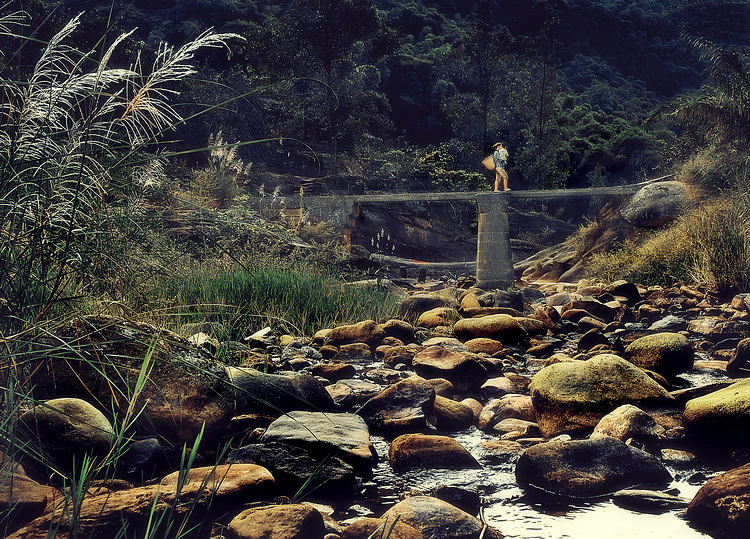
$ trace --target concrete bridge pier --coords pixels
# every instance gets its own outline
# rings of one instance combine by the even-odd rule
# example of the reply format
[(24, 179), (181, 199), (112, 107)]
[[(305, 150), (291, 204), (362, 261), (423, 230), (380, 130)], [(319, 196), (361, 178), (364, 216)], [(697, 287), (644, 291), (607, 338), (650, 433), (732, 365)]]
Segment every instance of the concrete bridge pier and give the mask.
[(476, 265), (476, 276), (480, 286), (486, 288), (503, 288), (514, 284), (514, 274), (511, 253), (509, 226), (507, 217), (509, 193), (505, 192), (476, 193), (476, 198), (478, 209), (478, 235)]

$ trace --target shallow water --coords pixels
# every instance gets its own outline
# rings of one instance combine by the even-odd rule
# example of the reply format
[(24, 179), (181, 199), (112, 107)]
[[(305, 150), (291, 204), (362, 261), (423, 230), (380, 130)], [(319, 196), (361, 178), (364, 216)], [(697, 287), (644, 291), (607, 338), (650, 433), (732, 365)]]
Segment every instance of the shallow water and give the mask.
[[(497, 439), (474, 428), (453, 435), (480, 463), (482, 468), (473, 470), (418, 469), (395, 473), (388, 463), (388, 441), (379, 437), (372, 438), (380, 459), (372, 480), (367, 486), (368, 498), (360, 503), (378, 515), (398, 501), (403, 493), (411, 491), (425, 493), (438, 485), (450, 485), (478, 491), (483, 498), (484, 516), (487, 522), (509, 538), (528, 539), (586, 538), (590, 537), (605, 538), (695, 538), (708, 536), (693, 529), (679, 515), (682, 509), (672, 510), (657, 514), (638, 512), (619, 507), (609, 500), (592, 503), (577, 503), (573, 505), (544, 505), (525, 498), (522, 490), (516, 485), (514, 473), (515, 464), (501, 459), (481, 446), (481, 442)], [(693, 485), (684, 480), (693, 473), (689, 470), (670, 470), (677, 479), (670, 486), (674, 493), (691, 500), (701, 484)]]

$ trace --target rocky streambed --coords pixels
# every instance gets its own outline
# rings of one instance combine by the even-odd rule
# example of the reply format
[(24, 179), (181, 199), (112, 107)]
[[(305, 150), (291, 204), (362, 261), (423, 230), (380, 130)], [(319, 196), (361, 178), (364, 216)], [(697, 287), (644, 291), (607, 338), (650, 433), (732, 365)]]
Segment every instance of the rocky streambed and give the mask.
[[(143, 536), (352, 538), (399, 537), (665, 537), (745, 537), (750, 524), (750, 379), (750, 296), (741, 294), (723, 301), (698, 288), (642, 288), (629, 283), (528, 286), (510, 291), (481, 290), (468, 278), (451, 283), (398, 283), (411, 290), (396, 319), (323, 329), (308, 341), (264, 329), (241, 342), (221, 343), (205, 331), (186, 338), (150, 326), (107, 317), (80, 318), (37, 338), (21, 361), (13, 361), (12, 379), (32, 393), (36, 407), (22, 399), (13, 418), (13, 443), (4, 440), (0, 500), (6, 536), (24, 538), (50, 536), (139, 537)], [(79, 473), (85, 454), (94, 459), (88, 479)]]

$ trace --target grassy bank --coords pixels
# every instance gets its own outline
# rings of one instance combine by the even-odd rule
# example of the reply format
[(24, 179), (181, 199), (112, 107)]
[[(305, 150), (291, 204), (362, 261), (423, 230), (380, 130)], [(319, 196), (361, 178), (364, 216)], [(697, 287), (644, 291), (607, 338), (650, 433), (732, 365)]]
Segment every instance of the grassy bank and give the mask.
[(609, 281), (624, 279), (645, 284), (669, 285), (678, 282), (698, 282), (715, 288), (721, 293), (750, 289), (750, 197), (746, 192), (737, 191), (706, 202), (688, 212), (667, 228), (627, 240), (613, 251), (593, 256), (588, 275), (600, 280)]
[(168, 316), (182, 324), (193, 322), (220, 322), (226, 329), (226, 337), (236, 338), (244, 336), (248, 330), (268, 324), (296, 334), (310, 335), (319, 329), (339, 324), (367, 319), (382, 319), (394, 314), (398, 306), (398, 298), (381, 287), (375, 286), (354, 287), (345, 285), (341, 280), (319, 269), (298, 265), (287, 267), (261, 265), (234, 269), (198, 269), (185, 276), (176, 276), (164, 280), (156, 291), (162, 301), (171, 305)]

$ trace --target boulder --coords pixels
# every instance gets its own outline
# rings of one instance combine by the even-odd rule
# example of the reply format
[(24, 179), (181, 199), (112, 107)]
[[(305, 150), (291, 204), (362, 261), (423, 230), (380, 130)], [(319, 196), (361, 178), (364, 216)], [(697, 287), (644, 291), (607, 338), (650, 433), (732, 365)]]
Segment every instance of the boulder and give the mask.
[(651, 370), (668, 377), (674, 376), (680, 373), (689, 371), (693, 367), (694, 359), (694, 352), (687, 338), (683, 334), (668, 332), (662, 332), (638, 338), (629, 344), (625, 350), (625, 358), (641, 368)]
[(3, 515), (3, 522), (0, 526), (4, 533), (12, 532), (43, 514), (48, 507), (52, 507), (63, 499), (63, 495), (56, 489), (50, 486), (42, 485), (26, 476), (19, 467), (12, 473), (8, 467), (0, 471), (0, 515)]
[(411, 367), (413, 358), (416, 354), (424, 349), (424, 347), (414, 344), (409, 345), (393, 346), (386, 350), (383, 355), (383, 360), (384, 364), (392, 367), (401, 364)]
[[(181, 472), (175, 472), (165, 477), (160, 484), (150, 485), (122, 490), (110, 490), (85, 498), (81, 506), (78, 521), (78, 533), (84, 537), (115, 537), (122, 529), (124, 524), (138, 536), (142, 536), (148, 522), (152, 519), (151, 533), (160, 536), (159, 521), (164, 517), (178, 521), (185, 520), (186, 529), (191, 529), (196, 536), (208, 535), (215, 520), (227, 513), (240, 510), (245, 503), (269, 497), (274, 491), (274, 479), (268, 470), (253, 464), (237, 464), (190, 469), (185, 481), (179, 478)], [(59, 512), (49, 512), (36, 519), (9, 536), (14, 539), (32, 539), (46, 536), (50, 529), (55, 529), (58, 537), (73, 536), (73, 528), (67, 516), (61, 517)]]
[(496, 340), (488, 338), (476, 338), (466, 341), (464, 344), (468, 350), (474, 353), (483, 353), (491, 355), (502, 350), (503, 348), (503, 344)]
[(442, 378), (432, 378), (427, 380), (430, 385), (435, 389), (436, 395), (444, 397), (451, 399), (455, 396), (455, 387), (449, 380)]
[(247, 539), (270, 538), (299, 539), (322, 539), (327, 534), (322, 515), (314, 507), (304, 504), (288, 504), (284, 505), (273, 505), (251, 508), (240, 513), (229, 522), (225, 531), (225, 536), (229, 539)]
[(345, 528), (341, 534), (341, 539), (370, 539), (377, 538), (400, 539), (424, 539), (422, 533), (415, 528), (405, 523), (395, 519), (377, 518), (363, 518), (356, 521)]
[(451, 399), (436, 394), (434, 406), (436, 421), (436, 427), (442, 431), (453, 431), (462, 430), (471, 427), (474, 422), (474, 415), (473, 411), (470, 407)]
[(366, 320), (355, 324), (339, 326), (332, 329), (326, 336), (326, 341), (334, 346), (338, 346), (355, 343), (365, 343), (373, 349), (380, 343), (385, 335), (384, 330), (372, 320)]
[(429, 328), (436, 328), (442, 326), (450, 326), (455, 322), (461, 318), (457, 310), (449, 307), (439, 307), (425, 312), (420, 315), (417, 322), (417, 326)]
[(356, 374), (356, 368), (352, 365), (348, 363), (340, 363), (333, 362), (329, 363), (320, 363), (312, 367), (312, 374), (317, 377), (321, 377), (333, 382), (344, 379), (352, 379)]
[(413, 356), (412, 365), (416, 373), (423, 378), (445, 378), (452, 383), (457, 391), (464, 392), (479, 388), (487, 378), (487, 372), (485, 368), (479, 361), (475, 354), (468, 352), (453, 351), (441, 346), (431, 346)]
[[(28, 337), (31, 346), (43, 350), (54, 350), (52, 354), (36, 353), (21, 365), (20, 375), (33, 390), (33, 398), (40, 401), (61, 396), (83, 398), (93, 403), (101, 410), (112, 410), (122, 418), (132, 409), (141, 411), (136, 425), (142, 433), (156, 433), (177, 446), (193, 442), (198, 433), (203, 430), (203, 443), (210, 444), (223, 435), (234, 413), (234, 402), (225, 392), (227, 376), (223, 366), (208, 353), (177, 334), (145, 324), (106, 316), (88, 316), (77, 318), (35, 338)], [(150, 374), (133, 404), (123, 395), (132, 395), (144, 364)]]
[(516, 479), (520, 487), (534, 494), (550, 494), (563, 497), (586, 498), (610, 494), (622, 489), (643, 484), (654, 484), (665, 485), (673, 479), (658, 459), (642, 450), (632, 447), (612, 438), (602, 438), (597, 440), (555, 441), (535, 445), (525, 450), (518, 460), (515, 471)]
[(506, 314), (496, 314), (475, 318), (467, 318), (459, 320), (454, 326), (454, 331), (457, 337), (463, 340), (468, 340), (476, 338), (489, 338), (499, 341), (504, 344), (511, 344), (521, 342), (527, 338), (526, 332), (514, 317)]
[(377, 394), (381, 391), (381, 386), (367, 381), (356, 379), (339, 380), (336, 384), (326, 386), (326, 389), (331, 396), (335, 403), (341, 406), (358, 405), (362, 404)]
[(332, 359), (332, 361), (339, 362), (349, 363), (362, 366), (371, 363), (373, 359), (373, 355), (369, 345), (365, 343), (352, 343), (339, 345), (337, 352)]
[(492, 429), (493, 432), (502, 436), (502, 439), (513, 439), (523, 437), (538, 437), (540, 434), (538, 423), (515, 418), (505, 418), (496, 423)]
[(19, 421), (24, 427), (24, 433), (38, 445), (42, 454), (50, 456), (56, 464), (69, 471), (75, 462), (80, 463), (84, 453), (99, 458), (105, 457), (109, 451), (114, 440), (114, 431), (108, 419), (94, 406), (83, 400), (75, 398), (58, 398), (43, 402), (21, 415)]
[(447, 485), (439, 485), (430, 491), (429, 495), (447, 502), (456, 507), (472, 515), (479, 514), (482, 504), (482, 499), (477, 491), (455, 486)]
[(285, 375), (264, 373), (252, 368), (226, 367), (227, 377), (229, 381), (227, 393), (235, 399), (236, 415), (251, 413), (271, 413), (276, 414), (298, 410), (333, 410), (335, 404), (321, 382), (309, 375), (301, 374)]
[(651, 490), (635, 489), (624, 489), (613, 494), (613, 502), (617, 505), (624, 508), (636, 511), (641, 511), (651, 513), (659, 513), (677, 509), (681, 509), (687, 506), (690, 500), (669, 493)]
[(530, 396), (517, 394), (508, 394), (499, 398), (491, 400), (488, 404), (484, 406), (479, 416), (478, 427), (481, 430), (489, 430), (502, 420), (508, 418), (514, 418), (534, 422), (536, 421), (536, 414)]
[(482, 306), (480, 302), (476, 293), (472, 292), (469, 292), (461, 296), (460, 305), (460, 309), (465, 312), (466, 311), (472, 311), (481, 310)]
[(733, 352), (729, 362), (727, 365), (727, 373), (732, 376), (742, 377), (746, 377), (750, 376), (750, 338), (747, 338), (740, 341)]
[(637, 407), (630, 404), (626, 404), (617, 408), (605, 416), (599, 421), (590, 437), (591, 439), (595, 439), (608, 436), (624, 442), (631, 438), (637, 442), (650, 444), (654, 442), (666, 431), (651, 416)]
[(294, 411), (281, 416), (270, 424), (261, 438), (260, 443), (279, 442), (301, 447), (314, 455), (334, 455), (351, 465), (357, 470), (366, 473), (373, 467), (377, 460), (377, 455), (370, 439), (369, 431), (365, 422), (360, 416), (347, 413), (332, 413), (301, 411)]
[(405, 343), (413, 342), (414, 338), (414, 327), (409, 323), (405, 321), (397, 319), (390, 319), (382, 325), (382, 329), (386, 336), (393, 337)]
[(544, 436), (549, 437), (565, 432), (575, 433), (592, 429), (604, 415), (624, 404), (632, 404), (640, 406), (660, 405), (673, 402), (674, 398), (661, 386), (650, 378), (639, 368), (619, 357), (611, 354), (599, 354), (586, 361), (577, 361), (557, 363), (545, 367), (534, 376), (529, 387), (539, 426)]
[(683, 415), (684, 422), (689, 433), (710, 441), (734, 441), (747, 440), (750, 436), (750, 378), (736, 382), (727, 387), (700, 397), (687, 401)]
[(735, 539), (745, 538), (750, 527), (750, 462), (740, 467), (728, 471), (713, 478), (703, 485), (689, 504), (686, 512), (686, 516), (693, 526), (714, 536)]
[(416, 434), (405, 434), (398, 437), (391, 442), (389, 453), (390, 464), (394, 469), (417, 468), (478, 468), (479, 464), (473, 456), (456, 440), (447, 436)]
[[(226, 462), (230, 464), (245, 463), (257, 464), (269, 470), (275, 479), (279, 492), (293, 497), (297, 492), (316, 490), (316, 496), (326, 498), (339, 498), (351, 495), (355, 490), (357, 483), (354, 469), (336, 456), (320, 455), (312, 454), (303, 448), (283, 443), (270, 442), (247, 445), (234, 450), (228, 454)], [(326, 489), (316, 489), (325, 483)]]
[(518, 323), (525, 331), (527, 335), (543, 335), (547, 333), (548, 328), (546, 324), (542, 321), (535, 318), (525, 317), (519, 316), (521, 317), (513, 317)]
[(634, 226), (641, 228), (656, 228), (668, 225), (678, 217), (688, 202), (687, 189), (684, 183), (679, 181), (665, 181), (646, 185), (641, 188), (620, 210), (621, 215)]
[(401, 318), (416, 319), (422, 313), (438, 307), (449, 307), (456, 308), (458, 305), (456, 300), (445, 297), (432, 294), (416, 294), (404, 299), (399, 308), (398, 317)]
[(418, 377), (410, 377), (395, 384), (385, 389), (366, 402), (357, 412), (371, 428), (383, 432), (395, 433), (402, 432), (417, 432), (425, 430), (436, 422), (434, 411), (435, 389), (425, 380)]
[(502, 534), (496, 529), (489, 526), (485, 529), (481, 521), (473, 516), (450, 504), (437, 498), (426, 496), (412, 496), (403, 500), (389, 509), (382, 517), (392, 519), (399, 516), (399, 520), (419, 530), (426, 539), (479, 539), (480, 535), (485, 539), (502, 539)]
[[(570, 301), (561, 308), (561, 314), (564, 318), (566, 311), (573, 309), (579, 311), (583, 311), (601, 320), (608, 322), (614, 321), (619, 313), (619, 309), (613, 305), (608, 304), (591, 297), (579, 297)], [(583, 314), (577, 318), (579, 318), (587, 315)]]

